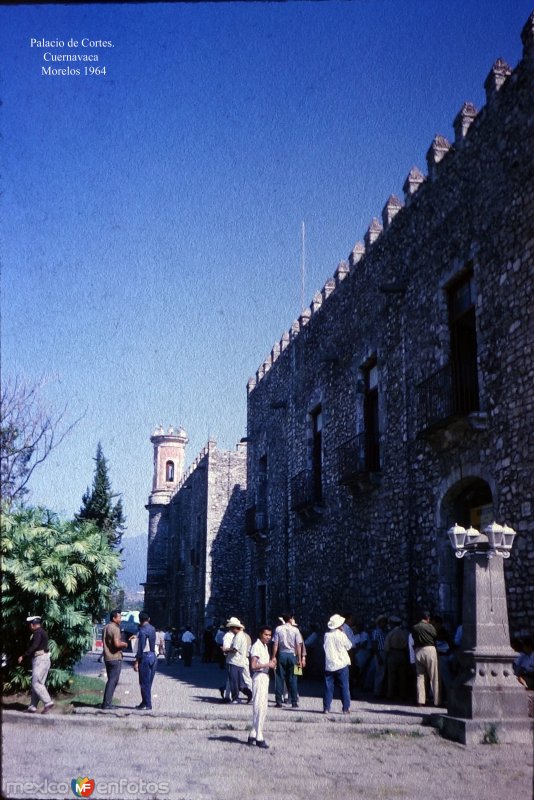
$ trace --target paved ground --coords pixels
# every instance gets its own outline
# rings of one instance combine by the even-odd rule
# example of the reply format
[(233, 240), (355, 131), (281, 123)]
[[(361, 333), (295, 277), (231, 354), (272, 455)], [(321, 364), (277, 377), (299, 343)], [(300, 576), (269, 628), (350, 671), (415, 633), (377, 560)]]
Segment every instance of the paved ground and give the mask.
[[(231, 706), (221, 704), (218, 688), (225, 674), (216, 666), (196, 663), (189, 670), (180, 663), (166, 667), (161, 660), (154, 684), (154, 712), (136, 712), (133, 707), (140, 701), (136, 675), (126, 661), (116, 697), (121, 702), (113, 713), (81, 708), (72, 716), (31, 716), (13, 711), (4, 714), (2, 778), (5, 798), (72, 798), (71, 779), (87, 777), (96, 783), (92, 798), (153, 798), (175, 800), (300, 800), (314, 795), (381, 800), (414, 800), (424, 796), (437, 800), (528, 800), (533, 796), (532, 747), (512, 745), (480, 745), (465, 747), (439, 738), (432, 728), (422, 724), (433, 710), (377, 704), (363, 700), (355, 701), (349, 718), (341, 716), (339, 701), (332, 715), (321, 715), (320, 685), (302, 681), (299, 710), (269, 708), (266, 733), (271, 748), (263, 751), (245, 744), (252, 711), (246, 704)], [(98, 675), (102, 668), (91, 655), (79, 667), (84, 674)]]

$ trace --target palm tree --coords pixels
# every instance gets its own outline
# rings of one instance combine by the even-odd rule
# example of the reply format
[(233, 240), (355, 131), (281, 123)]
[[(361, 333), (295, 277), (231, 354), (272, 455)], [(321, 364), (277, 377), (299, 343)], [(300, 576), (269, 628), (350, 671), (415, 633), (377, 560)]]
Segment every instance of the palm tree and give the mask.
[(17, 657), (27, 648), (28, 638), (26, 619), (28, 615), (41, 615), (49, 637), (52, 665), (48, 681), (50, 688), (57, 690), (68, 682), (74, 665), (88, 648), (92, 634), (93, 622), (102, 617), (115, 584), (121, 558), (110, 545), (107, 537), (94, 523), (82, 520), (63, 521), (51, 511), (40, 508), (23, 508), (9, 511), (6, 507), (2, 515), (1, 534), (2, 612), (0, 628), (3, 644), (3, 655), (7, 661), (3, 676), (4, 690), (9, 691), (26, 688), (30, 680), (24, 668), (17, 665)]

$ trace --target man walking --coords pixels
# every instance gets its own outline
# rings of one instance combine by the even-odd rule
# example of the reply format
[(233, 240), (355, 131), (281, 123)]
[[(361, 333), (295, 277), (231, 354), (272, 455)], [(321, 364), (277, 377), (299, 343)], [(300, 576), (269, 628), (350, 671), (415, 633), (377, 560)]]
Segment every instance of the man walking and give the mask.
[(192, 632), (191, 628), (188, 624), (181, 638), (184, 664), (187, 667), (191, 667), (192, 663), (193, 651), (193, 643), (195, 642), (196, 638)]
[(303, 641), (299, 629), (292, 623), (293, 615), (289, 614), (282, 614), (283, 623), (276, 628), (273, 639), (273, 658), (277, 658), (277, 665), (275, 675), (275, 691), (276, 707), (282, 707), (284, 690), (286, 683), (290, 692), (292, 708), (298, 708), (298, 699), (297, 678), (295, 674), (295, 666), (302, 666), (302, 651)]
[(48, 645), (48, 636), (41, 624), (41, 618), (37, 616), (31, 616), (26, 619), (32, 633), (29, 647), (18, 659), (19, 664), (27, 657), (32, 657), (31, 705), (26, 710), (30, 713), (36, 713), (39, 700), (43, 700), (44, 706), (42, 713), (47, 713), (53, 708), (54, 704), (47, 690), (45, 685), (51, 663)]
[(263, 731), (268, 705), (269, 669), (276, 667), (276, 659), (269, 656), (268, 645), (272, 636), (271, 628), (264, 627), (259, 630), (258, 639), (252, 646), (250, 653), (250, 669), (252, 676), (253, 726), (248, 738), (248, 745), (255, 745), (263, 749), (268, 749), (268, 745), (264, 738)]
[(156, 632), (154, 627), (150, 623), (150, 616), (145, 612), (141, 612), (139, 616), (140, 626), (136, 659), (134, 663), (134, 670), (139, 673), (139, 679), (142, 701), (136, 708), (139, 710), (152, 710), (151, 689), (157, 666), (157, 659), (155, 651), (156, 641)]
[(122, 641), (120, 628), (121, 616), (121, 610), (115, 609), (110, 612), (110, 621), (105, 627), (103, 633), (103, 654), (107, 677), (107, 682), (105, 687), (102, 705), (102, 709), (106, 710), (111, 708), (114, 693), (120, 677), (123, 656), (122, 650), (128, 647), (128, 642)]
[(424, 611), (420, 622), (413, 627), (412, 632), (414, 644), (416, 671), (417, 678), (416, 683), (417, 705), (425, 705), (426, 699), (426, 692), (425, 681), (427, 677), (430, 683), (434, 705), (439, 706), (440, 697), (439, 692), (439, 684), (438, 661), (436, 646), (437, 631), (430, 621), (430, 611)]

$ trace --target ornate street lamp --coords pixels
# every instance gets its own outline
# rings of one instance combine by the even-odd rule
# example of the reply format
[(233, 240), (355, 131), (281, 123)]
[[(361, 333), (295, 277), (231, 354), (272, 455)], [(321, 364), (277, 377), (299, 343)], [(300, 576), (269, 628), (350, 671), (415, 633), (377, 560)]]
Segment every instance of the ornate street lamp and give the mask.
[(527, 740), (529, 735), (527, 695), (514, 676), (512, 665), (516, 655), (510, 646), (507, 605), (503, 563), (509, 557), (516, 533), (511, 527), (493, 522), (480, 532), (472, 527), (465, 529), (457, 523), (448, 530), (448, 537), (457, 558), (464, 559), (462, 634), (461, 650), (458, 654), (460, 672), (448, 695), (448, 714), (441, 717), (438, 724), (444, 735), (465, 743), (486, 742), (488, 736), (495, 737), (500, 741), (518, 742)]
[(466, 529), (456, 523), (448, 531), (449, 540), (457, 558), (469, 557), (477, 553), (484, 553), (489, 559), (497, 555), (503, 558), (509, 558), (516, 532), (509, 526), (502, 526), (494, 522), (483, 528), (482, 534), (472, 526)]

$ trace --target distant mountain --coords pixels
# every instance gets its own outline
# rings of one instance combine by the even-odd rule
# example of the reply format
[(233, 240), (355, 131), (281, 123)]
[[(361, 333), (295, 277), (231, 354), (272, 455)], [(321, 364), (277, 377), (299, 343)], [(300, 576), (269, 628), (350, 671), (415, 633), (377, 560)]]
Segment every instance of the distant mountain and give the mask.
[(120, 583), (128, 593), (134, 593), (143, 589), (139, 584), (146, 581), (147, 533), (143, 534), (133, 535), (124, 534), (121, 545), (123, 549), (122, 556), (124, 567), (118, 572), (118, 579)]

